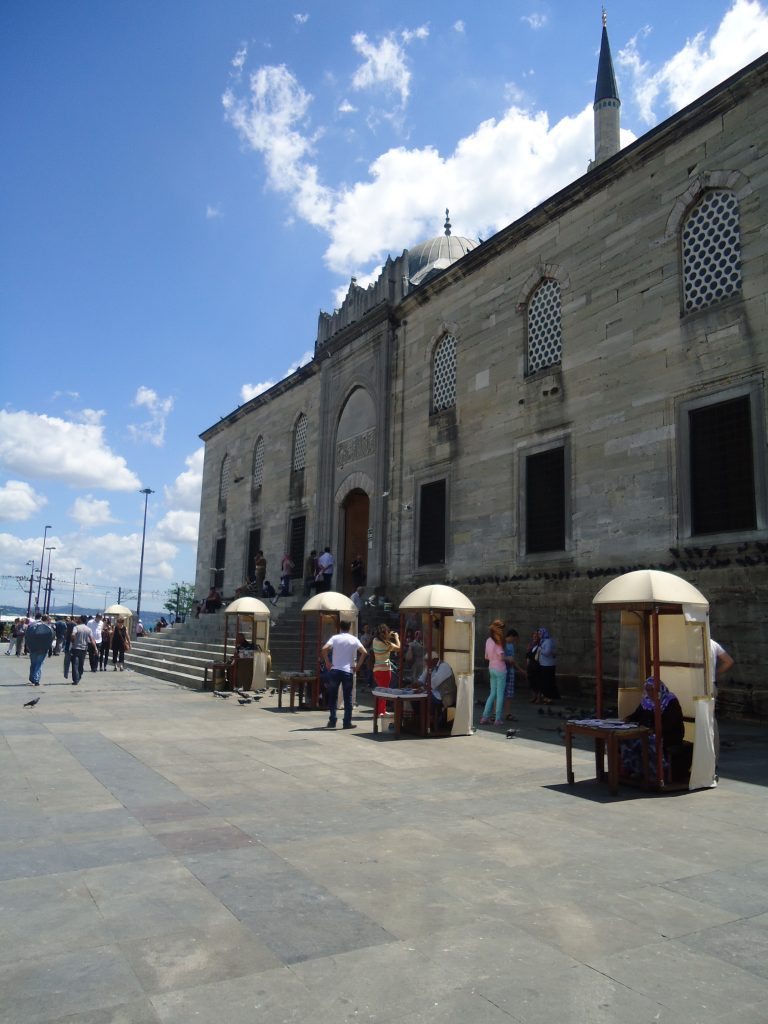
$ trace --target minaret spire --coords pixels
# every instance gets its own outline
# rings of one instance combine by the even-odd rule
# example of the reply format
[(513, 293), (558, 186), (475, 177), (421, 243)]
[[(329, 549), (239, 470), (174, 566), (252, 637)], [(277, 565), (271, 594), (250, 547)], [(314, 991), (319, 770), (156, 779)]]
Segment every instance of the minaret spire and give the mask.
[(620, 147), (620, 103), (607, 32), (607, 14), (604, 5), (602, 11), (602, 32), (594, 101), (595, 157), (589, 168), (594, 167), (618, 152)]

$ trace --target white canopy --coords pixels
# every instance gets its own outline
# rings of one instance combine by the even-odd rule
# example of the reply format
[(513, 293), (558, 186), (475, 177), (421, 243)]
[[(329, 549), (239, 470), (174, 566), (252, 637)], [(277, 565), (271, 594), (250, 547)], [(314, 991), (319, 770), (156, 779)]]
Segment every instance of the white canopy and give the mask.
[(399, 606), (400, 611), (439, 610), (445, 610), (452, 611), (454, 615), (474, 616), (475, 608), (471, 601), (463, 594), (454, 588), (439, 584), (422, 586), (406, 596)]
[(685, 580), (673, 574), (657, 570), (637, 570), (622, 575), (610, 581), (593, 597), (593, 605), (612, 605), (625, 607), (642, 605), (665, 604), (701, 606), (708, 609), (708, 601), (698, 590)]
[(266, 605), (261, 601), (255, 598), (249, 597), (243, 597), (237, 599), (227, 606), (225, 610), (226, 614), (252, 615), (260, 619), (270, 619), (270, 612)]
[(302, 607), (302, 613), (320, 612), (337, 613), (346, 621), (356, 619), (358, 615), (358, 610), (350, 598), (340, 593), (331, 591), (324, 591), (313, 596)]
[(113, 604), (106, 608), (104, 614), (109, 615), (128, 617), (133, 617), (133, 612), (128, 608), (120, 604)]

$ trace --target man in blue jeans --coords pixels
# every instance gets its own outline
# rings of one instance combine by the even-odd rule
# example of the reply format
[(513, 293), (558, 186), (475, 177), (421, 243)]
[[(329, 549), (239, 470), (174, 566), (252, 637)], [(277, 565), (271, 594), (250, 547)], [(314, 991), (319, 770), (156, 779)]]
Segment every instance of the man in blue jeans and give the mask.
[(49, 616), (37, 613), (33, 622), (28, 627), (25, 634), (26, 645), (30, 658), (30, 669), (29, 680), (30, 684), (36, 686), (40, 685), (42, 666), (55, 638), (55, 634), (49, 623)]
[(362, 668), (368, 653), (365, 647), (358, 638), (350, 633), (350, 622), (340, 621), (340, 631), (329, 639), (322, 649), (322, 655), (330, 673), (330, 679), (326, 690), (330, 717), (326, 728), (336, 728), (337, 718), (338, 691), (341, 684), (344, 704), (343, 729), (357, 728), (352, 723), (352, 706), (353, 674)]

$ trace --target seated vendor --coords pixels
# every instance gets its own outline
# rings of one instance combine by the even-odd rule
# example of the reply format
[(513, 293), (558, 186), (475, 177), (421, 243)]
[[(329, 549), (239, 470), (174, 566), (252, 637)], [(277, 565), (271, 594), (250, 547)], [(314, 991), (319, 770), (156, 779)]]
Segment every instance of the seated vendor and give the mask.
[(243, 632), (238, 632), (236, 639), (236, 651), (238, 656), (243, 657), (247, 657), (254, 653), (255, 648), (253, 642), (247, 638)]
[[(659, 705), (661, 714), (662, 748), (664, 768), (668, 767), (668, 757), (670, 749), (681, 745), (684, 737), (684, 721), (682, 709), (677, 697), (660, 680), (658, 692)], [(654, 678), (649, 676), (644, 685), (644, 693), (639, 705), (625, 720), (648, 728), (653, 732), (648, 738), (649, 767), (651, 778), (656, 779), (656, 754)], [(641, 740), (635, 739), (624, 742), (621, 747), (622, 775), (633, 777), (642, 777)]]
[(418, 678), (418, 685), (426, 686), (428, 673), (430, 675), (431, 697), (431, 710), (437, 718), (438, 723), (442, 728), (446, 723), (445, 710), (450, 707), (455, 707), (457, 699), (457, 686), (453, 670), (447, 662), (440, 660), (436, 652), (433, 652), (431, 670), (427, 666)]

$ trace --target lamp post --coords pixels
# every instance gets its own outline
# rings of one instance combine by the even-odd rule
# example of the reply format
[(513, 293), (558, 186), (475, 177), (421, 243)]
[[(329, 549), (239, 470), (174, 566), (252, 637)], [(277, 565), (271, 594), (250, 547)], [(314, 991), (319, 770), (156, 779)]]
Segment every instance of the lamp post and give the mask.
[(144, 517), (143, 524), (140, 564), (140, 568), (138, 588), (137, 603), (136, 622), (134, 625), (134, 636), (140, 617), (141, 597), (143, 574), (143, 567), (145, 547), (146, 528), (147, 514), (148, 498), (150, 494), (155, 493), (152, 489), (146, 488), (140, 491), (145, 497)]
[(57, 548), (54, 546), (49, 546), (45, 549), (48, 551), (48, 559), (46, 577), (47, 577), (46, 590), (46, 595), (44, 601), (43, 611), (47, 614), (50, 609), (50, 605), (52, 589), (52, 581), (50, 578), (50, 574), (51, 552)]
[(39, 609), (40, 591), (41, 589), (43, 565), (45, 558), (46, 543), (47, 537), (47, 532), (53, 527), (49, 524), (44, 526), (44, 537), (42, 549), (40, 569), (40, 574), (38, 584), (38, 588), (35, 603), (36, 612)]
[(76, 585), (76, 574), (83, 567), (77, 567), (74, 569), (73, 580), (72, 603), (71, 606), (71, 616), (74, 616), (75, 589)]

